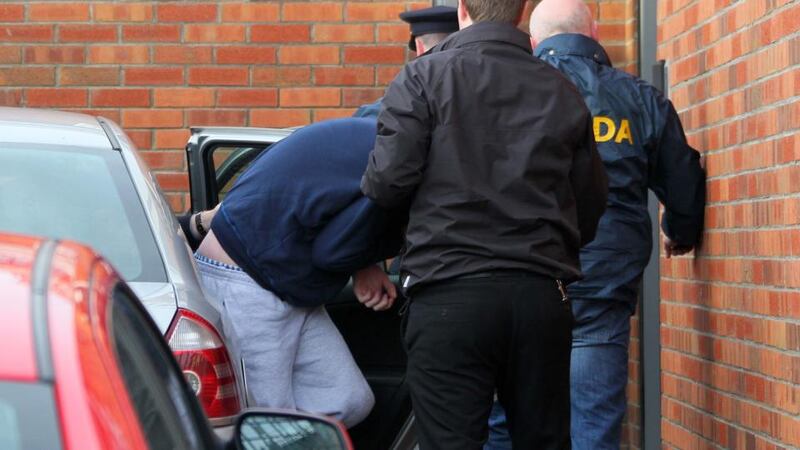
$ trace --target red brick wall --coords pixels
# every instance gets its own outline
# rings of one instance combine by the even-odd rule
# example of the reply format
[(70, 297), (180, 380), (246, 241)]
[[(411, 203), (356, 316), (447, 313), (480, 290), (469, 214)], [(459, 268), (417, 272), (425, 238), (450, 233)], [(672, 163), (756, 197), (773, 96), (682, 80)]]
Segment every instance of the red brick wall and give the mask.
[(800, 444), (800, 266), (800, 177), (798, 128), (800, 124), (800, 2), (756, 1), (667, 0), (658, 3), (658, 53), (669, 62), (669, 83), (672, 99), (681, 116), (691, 143), (704, 154), (708, 177), (708, 204), (703, 249), (695, 256), (662, 261), (662, 427), (664, 448), (799, 448)]
[(186, 171), (182, 149), (188, 137), (189, 125), (219, 125), (283, 127), (351, 114), (356, 106), (375, 100), (407, 58), (408, 27), (396, 17), (401, 11), (431, 3), (399, 0), (382, 2), (330, 1), (243, 2), (239, 1), (198, 2), (16, 1), (0, 3), (0, 104), (75, 110), (106, 116), (121, 124), (140, 148), (177, 210), (185, 208)]
[[(376, 100), (410, 55), (405, 48), (409, 28), (397, 18), (399, 12), (432, 4), (428, 1), (393, 0), (373, 2), (354, 0), (306, 1), (247, 1), (239, 0), (168, 2), (164, 1), (89, 1), (83, 2), (3, 0), (0, 4), (0, 105), (38, 107), (73, 110), (106, 116), (120, 123), (142, 151), (177, 211), (187, 207), (185, 191), (188, 185), (183, 151), (190, 125), (215, 125), (285, 127), (351, 114), (357, 106)], [(613, 59), (624, 67), (633, 67), (635, 54), (627, 45), (634, 39), (625, 13), (634, 0), (592, 0)]]
[(598, 23), (598, 29), (599, 39), (609, 55), (614, 67), (633, 73), (638, 73), (638, 1), (634, 0), (586, 0)]

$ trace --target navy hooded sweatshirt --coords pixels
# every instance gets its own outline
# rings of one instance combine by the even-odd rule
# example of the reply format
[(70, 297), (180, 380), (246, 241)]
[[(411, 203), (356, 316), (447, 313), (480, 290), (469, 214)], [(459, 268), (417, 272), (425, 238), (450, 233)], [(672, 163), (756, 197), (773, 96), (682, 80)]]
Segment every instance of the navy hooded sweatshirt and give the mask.
[(403, 219), (378, 206), (361, 193), (360, 184), (376, 135), (376, 120), (348, 118), (317, 123), (300, 129), (268, 149), (241, 176), (226, 196), (211, 225), (213, 231), (225, 251), (258, 284), (292, 305), (307, 307), (320, 305), (335, 297), (346, 284), (354, 271), (397, 254), (402, 243)]

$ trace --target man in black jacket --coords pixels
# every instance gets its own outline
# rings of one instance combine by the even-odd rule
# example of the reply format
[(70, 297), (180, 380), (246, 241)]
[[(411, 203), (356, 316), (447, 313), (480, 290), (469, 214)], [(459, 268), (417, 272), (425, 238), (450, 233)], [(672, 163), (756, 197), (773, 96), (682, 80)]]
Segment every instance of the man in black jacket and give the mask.
[(608, 181), (594, 143), (591, 116), (575, 87), (554, 69), (531, 56), (529, 37), (515, 27), (521, 18), (524, 0), (462, 0), (459, 4), (460, 31), (447, 38), (425, 57), (409, 62), (388, 89), (378, 121), (378, 137), (362, 182), (363, 193), (385, 207), (408, 205), (410, 214), (401, 271), (403, 286), (411, 296), (405, 339), (409, 356), (407, 377), (417, 420), (421, 448), (479, 449), (487, 436), (487, 420), (495, 391), (508, 414), (514, 448), (569, 448), (569, 373), (572, 315), (563, 285), (580, 277), (578, 257), (580, 246), (592, 240), (606, 202)]

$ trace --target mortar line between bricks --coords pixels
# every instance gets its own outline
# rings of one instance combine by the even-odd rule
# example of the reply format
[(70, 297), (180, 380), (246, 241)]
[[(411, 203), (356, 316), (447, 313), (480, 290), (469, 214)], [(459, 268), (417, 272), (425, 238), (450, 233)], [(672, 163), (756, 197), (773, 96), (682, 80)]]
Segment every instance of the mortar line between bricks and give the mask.
[[(672, 12), (667, 15), (667, 17), (670, 17), (675, 15), (689, 8), (693, 5), (698, 3), (696, 0), (694, 1), (688, 1), (682, 6), (681, 7), (674, 10)], [(729, 5), (729, 7), (731, 6), (733, 5)]]
[[(699, 30), (704, 26), (709, 24), (725, 15), (732, 10), (736, 8), (737, 4), (735, 3), (731, 3), (726, 7), (719, 10), (701, 22), (696, 23), (693, 27), (690, 28), (672, 36), (668, 39), (662, 42), (657, 44), (657, 48), (663, 45), (670, 45), (675, 41)], [(691, 6), (687, 4), (679, 10), (681, 11)], [(658, 21), (663, 23), (667, 19), (666, 17)], [(668, 17), (674, 16), (677, 11), (674, 13), (669, 15)], [(709, 48), (707, 47), (703, 47), (702, 49)], [(699, 2), (694, 3), (699, 5)]]
[[(722, 331), (711, 330), (707, 333), (724, 338), (733, 339), (739, 339), (745, 342), (760, 345), (788, 353), (796, 353), (800, 356), (800, 351), (790, 348), (778, 347), (768, 343), (764, 343), (762, 339), (757, 340), (753, 340), (738, 338), (729, 334), (723, 334)], [(684, 308), (709, 314), (722, 314), (719, 310), (715, 310), (708, 308), (697, 307), (687, 303), (679, 303), (671, 301), (663, 301), (664, 305), (674, 309)], [(701, 332), (706, 332), (697, 328), (693, 328), (693, 326), (699, 326), (702, 324), (691, 324), (689, 325), (670, 325), (674, 328), (690, 330)], [(785, 323), (795, 327), (798, 325), (796, 320), (787, 320), (783, 321), (773, 318), (769, 319), (772, 322)], [(746, 316), (739, 314), (726, 314), (727, 316), (742, 317)], [(747, 317), (748, 318), (763, 321), (768, 319)], [(689, 328), (684, 328), (688, 326)]]
[[(672, 348), (666, 348), (661, 351), (667, 351), (673, 353), (678, 354), (701, 363), (710, 363), (721, 367), (722, 368), (755, 376), (761, 378), (770, 383), (776, 383), (792, 387), (796, 386), (794, 383), (776, 378), (767, 374), (760, 373), (749, 369), (738, 367), (722, 362), (703, 358), (694, 354), (688, 353)], [(666, 370), (664, 372), (678, 376), (682, 375)], [(790, 415), (795, 413), (787, 411)]]
[[(725, 233), (738, 234), (752, 233), (771, 232), (791, 232), (800, 230), (797, 224), (793, 224), (791, 225), (762, 226), (750, 227), (726, 227), (722, 226), (713, 228), (706, 228), (703, 232), (710, 234), (721, 234)], [(794, 254), (788, 254), (784, 255), (782, 254), (777, 257), (791, 256)], [(701, 252), (697, 255), (701, 255), (705, 256), (706, 254)], [(740, 256), (738, 255), (730, 255), (733, 256)], [(720, 206), (722, 209), (724, 206)]]
[(709, 234), (737, 233), (750, 232), (775, 231), (785, 231), (800, 230), (800, 224), (794, 224), (786, 226), (769, 226), (754, 228), (746, 228), (742, 227), (734, 228), (717, 228), (705, 229), (704, 231)]
[[(756, 88), (788, 73), (795, 73), (800, 64), (796, 64), (788, 67), (781, 70), (751, 81), (735, 88), (726, 90), (715, 96), (706, 98), (699, 102), (689, 104), (685, 107), (680, 109), (676, 109), (676, 113), (689, 113), (693, 110), (718, 100), (723, 100), (736, 94), (752, 88)], [(777, 105), (782, 106), (791, 102), (792, 99), (797, 99), (800, 95), (796, 95), (784, 98), (770, 103), (760, 105), (756, 108), (744, 112), (734, 117), (725, 117), (721, 120), (707, 125), (707, 126), (723, 124), (732, 121), (731, 119), (740, 115), (757, 113), (772, 109)]]
[[(661, 419), (667, 421), (672, 425), (683, 430), (687, 433), (696, 437), (700, 438), (701, 440), (712, 448), (723, 450), (728, 450), (724, 447), (721, 447), (710, 439), (694, 431), (689, 429), (682, 424), (674, 421), (673, 419), (670, 419), (661, 414)], [(682, 450), (686, 450), (671, 444), (669, 444), (671, 449)], [(673, 401), (675, 400), (671, 397), (666, 397)], [(662, 444), (665, 438), (662, 435)], [(683, 404), (682, 402), (679, 403)]]
[[(731, 227), (722, 226), (711, 228), (706, 228), (705, 231), (710, 232), (716, 230), (723, 232), (747, 232), (770, 231), (797, 231), (797, 224), (789, 224), (787, 225), (769, 225), (746, 227), (739, 227), (735, 226)], [(757, 201), (759, 202), (752, 202), (737, 204), (732, 206), (743, 206), (751, 204), (757, 204), (756, 207), (766, 202)], [(712, 207), (717, 208), (723, 208), (727, 205), (708, 204), (706, 208)], [(796, 200), (793, 198), (783, 200)], [(776, 202), (780, 202), (782, 200), (776, 200)]]
[[(723, 368), (740, 372), (744, 374), (759, 377), (771, 383), (780, 382), (787, 385), (794, 386), (793, 382), (785, 380), (750, 369), (744, 367), (740, 367), (706, 358), (686, 350), (682, 350), (678, 348), (667, 347), (663, 347), (661, 352), (669, 351), (678, 354), (693, 358), (704, 364), (715, 364)], [(668, 374), (677, 376), (681, 375), (666, 370), (662, 370), (662, 374)], [(680, 330), (679, 328), (667, 327), (673, 329)]]
[[(712, 150), (703, 150), (702, 155), (720, 155), (738, 150), (743, 151), (747, 150), (747, 147), (755, 146), (763, 144), (772, 144), (781, 139), (788, 137), (792, 137), (797, 134), (797, 130), (789, 130), (757, 139), (743, 142), (739, 144), (725, 146), (716, 148)], [(796, 160), (790, 160), (783, 164), (786, 164), (798, 161)], [(692, 136), (698, 134), (693, 132), (686, 136)]]
[[(727, 69), (745, 60), (769, 51), (783, 43), (794, 39), (800, 35), (800, 31), (783, 36), (779, 39), (761, 47), (756, 48), (752, 51), (748, 53), (744, 53), (719, 65), (704, 71), (700, 74), (684, 80), (680, 81), (671, 87), (682, 87), (690, 82), (698, 79), (710, 74)], [(670, 61), (670, 66), (678, 64), (691, 58), (699, 56), (703, 52), (702, 50)], [(722, 41), (716, 41), (713, 46), (706, 47), (709, 49), (716, 47)]]
[[(763, 144), (769, 144), (777, 140), (797, 135), (799, 127), (789, 130), (782, 131), (778, 133), (762, 137), (762, 138), (745, 141), (712, 150), (706, 150), (700, 149), (699, 152), (703, 155), (716, 155), (738, 150), (744, 151), (746, 147), (748, 147)], [(800, 160), (790, 160), (782, 164), (787, 165), (800, 162)], [(691, 132), (687, 137), (699, 134), (697, 133)], [(703, 131), (708, 131), (708, 129), (704, 129)], [(746, 170), (754, 170), (752, 169), (743, 169)]]
[[(696, 329), (697, 328), (687, 328), (666, 324), (662, 321), (660, 325), (664, 328), (678, 330), (689, 331), (700, 336), (712, 338), (718, 341), (723, 340), (728, 341), (732, 343), (745, 345), (759, 350), (772, 352), (787, 356), (800, 357), (800, 351), (796, 350), (784, 349), (752, 341), (750, 341), (734, 337), (717, 334)], [(794, 380), (786, 379), (786, 382), (794, 384)], [(778, 377), (774, 378), (783, 379)]]
[[(735, 178), (740, 176), (764, 173), (774, 172), (780, 169), (794, 167), (800, 165), (800, 160), (789, 161), (789, 162), (762, 167), (745, 169), (737, 172), (723, 173), (724, 174), (715, 175), (706, 179), (707, 182), (712, 181), (723, 180)], [(777, 138), (778, 139), (785, 137), (785, 135)], [(798, 195), (798, 192), (794, 193)]]
[[(785, 130), (778, 133), (766, 136), (756, 139), (749, 140), (729, 145), (711, 150), (703, 150), (699, 153), (703, 155), (715, 155), (737, 150), (745, 150), (742, 148), (762, 144), (767, 144), (779, 139), (795, 136), (797, 133), (799, 127), (793, 129)], [(700, 131), (696, 132), (692, 129), (687, 136), (688, 137), (696, 135), (703, 131), (709, 131), (712, 127), (703, 127), (703, 129), (697, 129)], [(797, 162), (797, 160), (786, 161), (786, 164)], [(720, 125), (725, 125), (735, 120), (732, 120)], [(718, 124), (714, 126), (714, 127), (721, 126)]]
[(734, 255), (734, 257), (726, 256), (719, 256), (702, 254), (702, 260), (727, 260), (732, 259), (750, 261), (768, 261), (791, 262), (795, 262), (800, 261), (800, 255), (782, 255), (778, 257), (745, 255)]
[[(776, 414), (780, 416), (785, 416), (789, 415), (792, 419), (797, 419), (799, 415), (771, 407), (766, 404), (759, 403), (739, 395), (730, 393), (713, 387), (707, 384), (700, 383), (691, 378), (669, 372), (671, 376), (681, 380), (689, 382), (695, 385), (702, 386), (711, 391), (719, 395), (730, 397), (754, 407)], [(782, 443), (764, 432), (755, 430), (751, 428), (746, 427), (742, 424), (737, 424), (742, 428), (746, 429), (774, 443), (780, 443), (780, 445), (786, 445), (786, 443)], [(695, 406), (695, 408), (708, 414), (711, 414), (718, 419), (728, 421), (717, 415), (712, 411), (701, 408)], [(662, 394), (666, 397), (684, 404), (684, 402), (673, 397)]]
[[(780, 200), (791, 200), (800, 196), (800, 192), (796, 193), (784, 193), (769, 195), (762, 195), (744, 198), (740, 199), (712, 202), (707, 203), (706, 207), (710, 207), (733, 206), (756, 203), (763, 203), (763, 200), (769, 200), (773, 201)], [(762, 228), (768, 228), (767, 226)]]
[[(763, 105), (756, 108), (733, 117), (728, 117), (723, 120), (691, 129), (689, 133), (687, 133), (687, 137), (692, 136), (700, 132), (723, 126), (733, 122), (738, 122), (756, 115), (760, 113), (770, 111), (781, 107), (790, 105), (800, 99), (800, 95), (796, 95), (791, 97), (774, 102), (767, 105)], [(779, 134), (785, 133), (797, 129), (800, 124), (795, 124), (795, 127), (789, 130), (781, 130)], [(761, 137), (750, 141), (746, 141), (742, 143), (758, 142), (759, 139), (765, 139), (765, 137)], [(689, 109), (687, 108), (677, 112), (678, 114), (685, 113), (689, 113)], [(797, 70), (800, 65), (790, 67), (788, 70)], [(737, 90), (744, 88), (737, 88)], [(699, 104), (696, 106), (703, 106)]]
[[(686, 107), (676, 111), (679, 113), (683, 112), (687, 112), (694, 108), (702, 106), (717, 100), (722, 100), (735, 94), (757, 86), (762, 85), (774, 79), (782, 76), (788, 73), (794, 73), (800, 64), (789, 66), (756, 79), (750, 80), (745, 84), (736, 87), (732, 89), (725, 90), (714, 96), (708, 97), (699, 102), (690, 104)], [(699, 82), (700, 80), (711, 76), (717, 70), (706, 72), (700, 77), (693, 78), (691, 82)], [(760, 106), (753, 111), (779, 103), (781, 100), (775, 102)], [(683, 84), (671, 86), (673, 88), (682, 88)], [(687, 91), (689, 88), (688, 83), (685, 82)], [(793, 97), (798, 97), (798, 94)]]
[(760, 285), (752, 283), (745, 283), (747, 282), (738, 283), (723, 281), (712, 281), (673, 277), (661, 275), (661, 279), (666, 281), (681, 282), (688, 281), (697, 284), (720, 285), (725, 287), (738, 288), (752, 289), (765, 290), (777, 292), (782, 292), (797, 293), (799, 289), (795, 288), (770, 285)]
[[(755, 313), (749, 311), (726, 308), (719, 308), (703, 305), (699, 305), (695, 303), (689, 303), (666, 299), (661, 302), (682, 307), (713, 313), (723, 314), (752, 319), (773, 321), (772, 322), (786, 323), (800, 326), (800, 318), (791, 318), (767, 315), (763, 314)], [(723, 334), (719, 334), (719, 336), (730, 337), (730, 336)], [(762, 344), (769, 346), (773, 347), (768, 344)], [(794, 350), (799, 352), (800, 350)]]
[[(686, 402), (670, 396), (663, 395), (672, 401), (690, 409), (699, 414), (711, 416), (716, 420), (732, 428), (750, 433), (773, 445), (783, 448), (787, 448), (787, 444), (777, 440), (769, 435), (762, 432), (751, 429), (739, 423), (732, 422), (713, 413)], [(716, 447), (724, 450), (728, 449), (717, 444), (710, 439), (703, 436), (687, 428), (681, 424), (674, 422), (674, 420), (665, 418), (662, 413), (662, 419), (666, 420), (678, 427), (690, 433), (698, 436), (709, 442)]]
[(723, 254), (712, 255), (705, 253), (700, 253), (699, 258), (700, 256), (703, 260), (722, 259), (726, 260), (729, 259), (734, 259), (738, 260), (747, 258), (760, 259), (771, 261), (784, 262), (784, 256), (782, 255), (778, 257), (778, 260), (774, 257), (759, 255)]
[[(697, 54), (701, 51), (717, 46), (719, 43), (745, 32), (781, 13), (786, 9), (790, 9), (794, 4), (788, 3), (780, 7), (770, 9), (767, 14), (763, 15), (756, 20), (727, 34), (721, 34), (721, 38), (703, 47), (699, 47), (697, 52), (690, 54), (678, 59), (680, 61)], [(737, 2), (731, 4), (717, 12), (705, 20), (696, 24), (692, 27), (658, 44), (658, 48), (662, 45), (668, 45), (680, 38), (696, 32), (706, 25), (732, 10), (745, 2)]]
[[(728, 287), (736, 287), (762, 290), (767, 289), (780, 290), (788, 292), (797, 292), (799, 289), (789, 287), (769, 285), (759, 285), (752, 283), (735, 283), (721, 280), (703, 281), (695, 279), (661, 276), (661, 279), (673, 281), (685, 281), (695, 283), (704, 283), (722, 285)], [(733, 260), (740, 259), (738, 258), (726, 258)], [(703, 257), (705, 260), (707, 257)]]

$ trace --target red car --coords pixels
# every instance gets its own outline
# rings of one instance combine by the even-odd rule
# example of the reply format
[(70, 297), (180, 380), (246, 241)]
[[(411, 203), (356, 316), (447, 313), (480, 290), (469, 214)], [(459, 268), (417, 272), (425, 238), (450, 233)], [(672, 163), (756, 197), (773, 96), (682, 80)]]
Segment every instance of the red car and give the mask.
[(295, 449), (347, 449), (351, 447), (346, 432), (332, 419), (301, 413), (255, 410), (245, 411), (238, 419), (232, 443), (224, 442), (214, 434), (198, 402), (154, 323), (134, 294), (107, 263), (89, 248), (76, 243), (0, 234), (0, 341), (3, 347), (0, 357), (0, 448), (5, 450), (26, 449), (103, 449), (107, 448), (162, 449), (282, 448), (288, 443)]

